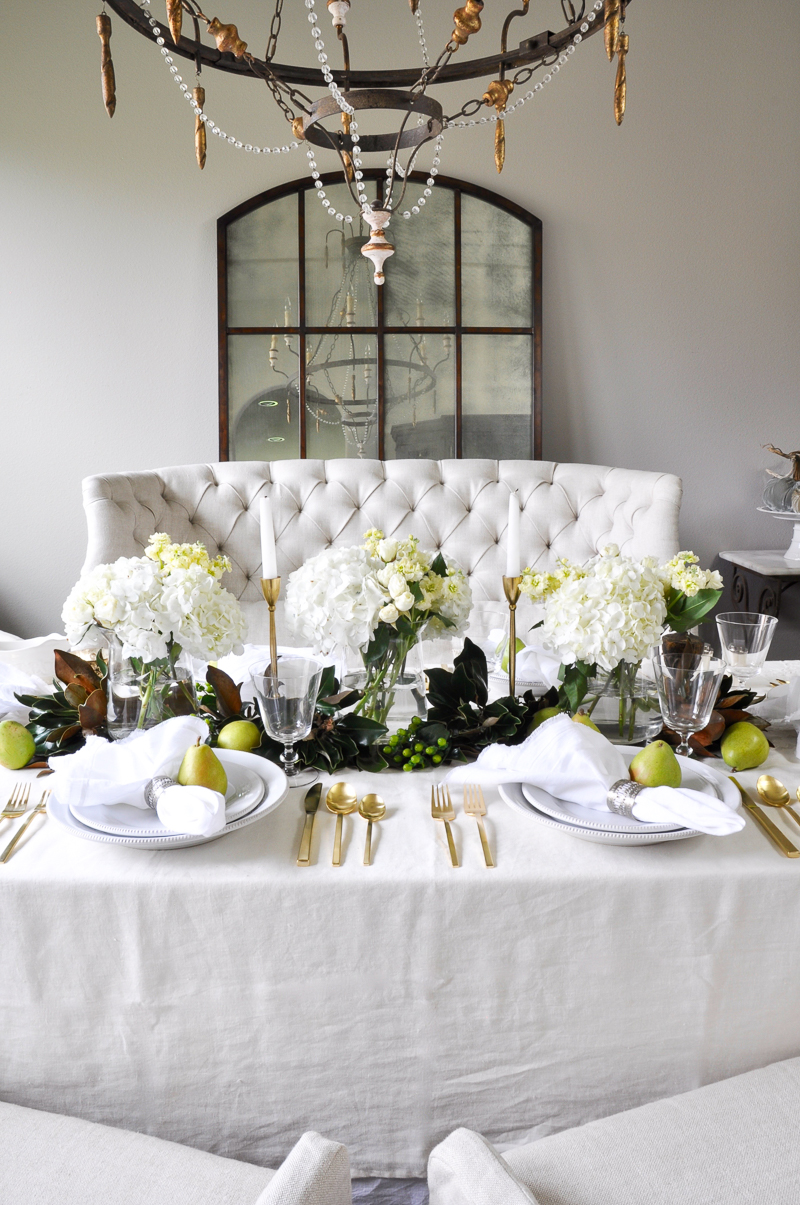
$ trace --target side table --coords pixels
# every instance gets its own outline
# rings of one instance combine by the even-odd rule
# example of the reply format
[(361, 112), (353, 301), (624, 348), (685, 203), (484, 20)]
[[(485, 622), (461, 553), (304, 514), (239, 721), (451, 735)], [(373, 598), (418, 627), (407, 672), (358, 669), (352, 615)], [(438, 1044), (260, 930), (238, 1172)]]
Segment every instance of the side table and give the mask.
[(731, 590), (731, 601), (735, 609), (779, 616), (783, 593), (800, 581), (800, 562), (789, 563), (781, 550), (738, 550), (720, 552), (720, 558), (732, 564), (734, 568)]

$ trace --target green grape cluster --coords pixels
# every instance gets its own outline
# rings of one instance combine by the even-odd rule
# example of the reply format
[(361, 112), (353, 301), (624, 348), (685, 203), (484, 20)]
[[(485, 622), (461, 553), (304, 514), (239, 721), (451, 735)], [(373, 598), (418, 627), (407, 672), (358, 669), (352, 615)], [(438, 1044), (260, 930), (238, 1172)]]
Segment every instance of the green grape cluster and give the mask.
[(421, 718), (415, 716), (411, 721), (408, 729), (401, 728), (389, 738), (385, 752), (391, 766), (409, 772), (430, 768), (440, 765), (446, 758), (450, 742), (444, 737), (435, 738), (429, 743), (425, 738), (423, 730), (424, 722)]

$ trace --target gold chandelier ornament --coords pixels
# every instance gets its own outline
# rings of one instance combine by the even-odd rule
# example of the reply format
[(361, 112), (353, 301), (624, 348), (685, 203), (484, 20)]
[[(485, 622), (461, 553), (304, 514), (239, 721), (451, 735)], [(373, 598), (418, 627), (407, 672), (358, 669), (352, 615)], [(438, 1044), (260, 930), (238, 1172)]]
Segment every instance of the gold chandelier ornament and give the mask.
[[(625, 110), (627, 86), (626, 63), (629, 41), (623, 27), (629, 0), (559, 0), (567, 25), (556, 34), (547, 29), (508, 49), (510, 23), (529, 14), (530, 0), (507, 12), (498, 48), (483, 57), (469, 58), (464, 48), (472, 38), (483, 46), (482, 19), (484, 0), (467, 0), (453, 12), (452, 32), (438, 55), (429, 54), (421, 0), (408, 0), (422, 57), (422, 66), (386, 70), (353, 68), (346, 26), (375, 18), (375, 5), (349, 0), (292, 0), (292, 21), (304, 8), (315, 57), (310, 65), (277, 61), (285, 0), (275, 0), (264, 58), (257, 58), (240, 35), (237, 25), (205, 14), (197, 0), (166, 0), (164, 21), (153, 15), (146, 0), (106, 0), (106, 5), (134, 29), (155, 43), (169, 71), (195, 116), (194, 145), (198, 167), (205, 167), (209, 132), (237, 150), (259, 155), (287, 154), (303, 148), (320, 204), (337, 223), (366, 222), (371, 233), (361, 252), (373, 264), (375, 284), (383, 284), (385, 261), (396, 251), (384, 233), (391, 219), (417, 219), (430, 199), (438, 175), (443, 140), (453, 132), (494, 123), (494, 162), (499, 173), (506, 160), (506, 121), (556, 80), (581, 44), (602, 28), (608, 58), (618, 58), (613, 100), (615, 121), (621, 124)], [(258, 145), (225, 132), (205, 109), (205, 90), (198, 81), (204, 67), (263, 81), (288, 126), (287, 142), (280, 146)], [(316, 158), (322, 152), (336, 154), (356, 214), (341, 212), (325, 192)], [(111, 117), (117, 100), (110, 48), (111, 22), (104, 8), (96, 27), (101, 40), (103, 101)], [(482, 80), (489, 81), (449, 116), (432, 93), (434, 86)], [(371, 199), (366, 192), (364, 156), (383, 155), (387, 173)], [(407, 199), (412, 175), (430, 148), (433, 152), (423, 190), (416, 200)], [(330, 66), (325, 27), (328, 19), (341, 56), (341, 68)], [(184, 82), (178, 68), (181, 58), (192, 62), (198, 77), (194, 89)], [(202, 39), (203, 27), (214, 45)], [(382, 132), (372, 132), (380, 117)], [(367, 118), (370, 131), (359, 128)], [(490, 116), (476, 116), (488, 107)]]
[(109, 117), (113, 117), (116, 106), (116, 95), (114, 67), (110, 48), (111, 26), (111, 21), (105, 11), (97, 16), (96, 21), (97, 33), (101, 40), (101, 77), (103, 101)]

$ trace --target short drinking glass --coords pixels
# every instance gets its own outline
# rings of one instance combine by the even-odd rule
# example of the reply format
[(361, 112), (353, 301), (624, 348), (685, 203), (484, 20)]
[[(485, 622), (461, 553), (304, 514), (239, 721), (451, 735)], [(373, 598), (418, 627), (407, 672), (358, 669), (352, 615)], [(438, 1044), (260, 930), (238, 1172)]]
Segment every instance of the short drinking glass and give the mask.
[(723, 660), (732, 673), (736, 685), (740, 685), (761, 671), (768, 653), (777, 623), (776, 617), (752, 612), (730, 612), (717, 615), (716, 619), (720, 640)]
[(710, 645), (704, 645), (701, 652), (688, 648), (685, 652), (665, 651), (663, 644), (654, 650), (652, 662), (662, 717), (666, 726), (679, 735), (680, 743), (676, 751), (678, 755), (691, 756), (689, 738), (706, 727), (709, 722), (717, 697), (720, 682), (724, 672), (723, 663), (712, 660), (712, 649)]
[(263, 673), (255, 676), (254, 682), (259, 709), (268, 735), (285, 746), (281, 757), (290, 786), (302, 786), (315, 782), (319, 772), (312, 769), (300, 769), (295, 744), (311, 732), (323, 667), (317, 660), (296, 656), (286, 656), (278, 659), (277, 672), (274, 676), (269, 665)]

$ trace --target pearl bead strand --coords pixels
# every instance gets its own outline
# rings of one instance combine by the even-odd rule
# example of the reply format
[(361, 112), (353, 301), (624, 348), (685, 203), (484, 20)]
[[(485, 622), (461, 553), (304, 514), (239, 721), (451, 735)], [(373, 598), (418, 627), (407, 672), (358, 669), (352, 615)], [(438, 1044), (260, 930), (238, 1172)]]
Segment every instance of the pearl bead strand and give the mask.
[(281, 147), (258, 146), (248, 143), (244, 143), (233, 135), (229, 135), (217, 125), (214, 121), (196, 102), (189, 87), (183, 80), (165, 44), (161, 29), (145, 3), (140, 3), (140, 7), (152, 30), (161, 53), (173, 79), (179, 87), (183, 95), (196, 115), (214, 135), (218, 136), (236, 149), (257, 154), (275, 154), (288, 153), (299, 148), (300, 143), (296, 141)]

